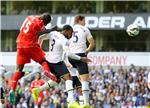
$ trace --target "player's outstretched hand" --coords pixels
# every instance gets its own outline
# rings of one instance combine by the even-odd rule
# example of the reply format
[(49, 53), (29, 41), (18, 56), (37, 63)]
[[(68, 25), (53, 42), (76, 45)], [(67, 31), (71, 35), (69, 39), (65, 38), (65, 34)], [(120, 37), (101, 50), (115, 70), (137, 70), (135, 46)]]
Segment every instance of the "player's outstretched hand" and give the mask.
[(81, 61), (87, 63), (92, 62), (89, 58), (85, 57), (81, 57)]

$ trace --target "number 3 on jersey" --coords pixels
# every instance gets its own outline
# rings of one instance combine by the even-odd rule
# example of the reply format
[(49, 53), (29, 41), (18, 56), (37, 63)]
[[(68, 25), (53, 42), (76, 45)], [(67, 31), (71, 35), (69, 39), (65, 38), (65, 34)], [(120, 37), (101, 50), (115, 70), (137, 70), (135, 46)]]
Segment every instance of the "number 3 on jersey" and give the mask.
[(23, 32), (26, 33), (29, 31), (29, 26), (31, 25), (31, 21), (28, 21), (28, 19), (26, 19), (20, 29), (21, 31), (23, 28)]
[(55, 39), (53, 39), (51, 45), (51, 49), (49, 50), (53, 51), (55, 43)]
[(78, 36), (77, 35), (78, 31), (74, 31), (73, 36), (74, 38), (75, 36), (75, 40), (73, 40), (73, 43), (77, 43), (78, 41)]

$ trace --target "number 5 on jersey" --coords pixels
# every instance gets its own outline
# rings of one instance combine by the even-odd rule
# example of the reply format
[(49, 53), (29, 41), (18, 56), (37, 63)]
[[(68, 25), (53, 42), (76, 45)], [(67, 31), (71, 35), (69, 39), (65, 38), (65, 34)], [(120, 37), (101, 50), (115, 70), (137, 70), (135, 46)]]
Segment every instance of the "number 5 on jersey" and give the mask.
[(32, 24), (30, 20), (29, 22), (28, 19), (26, 19), (20, 29), (21, 31), (22, 29), (25, 34), (29, 31), (29, 26)]
[(78, 31), (74, 31), (73, 36), (74, 38), (75, 36), (75, 40), (73, 40), (73, 43), (77, 43), (78, 41), (78, 35), (77, 37)]

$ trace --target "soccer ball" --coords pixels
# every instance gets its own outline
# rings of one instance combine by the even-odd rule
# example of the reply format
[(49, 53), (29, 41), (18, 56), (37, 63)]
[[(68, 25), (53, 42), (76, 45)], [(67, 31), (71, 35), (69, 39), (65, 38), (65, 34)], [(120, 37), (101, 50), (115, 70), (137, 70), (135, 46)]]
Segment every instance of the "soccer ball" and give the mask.
[(139, 27), (135, 24), (132, 24), (128, 25), (128, 26), (126, 30), (127, 34), (132, 37), (134, 37), (138, 35), (139, 33)]

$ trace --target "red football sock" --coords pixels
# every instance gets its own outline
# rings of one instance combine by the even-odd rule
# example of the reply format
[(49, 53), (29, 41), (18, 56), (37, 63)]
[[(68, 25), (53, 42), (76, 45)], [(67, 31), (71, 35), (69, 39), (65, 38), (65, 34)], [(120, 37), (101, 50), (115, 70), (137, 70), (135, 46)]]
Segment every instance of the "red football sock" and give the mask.
[(45, 75), (48, 77), (51, 75), (49, 75), (51, 72), (48, 65), (46, 61), (43, 61), (45, 62), (41, 62), (43, 63), (41, 64), (44, 70)]
[(59, 81), (55, 75), (53, 74), (52, 74), (46, 61), (43, 61), (45, 62), (41, 62), (43, 63), (41, 64), (44, 70), (44, 74), (49, 78), (54, 81), (59, 82)]
[(43, 63), (41, 64), (44, 70), (44, 71), (51, 72), (48, 65), (46, 61), (43, 61), (45, 62), (41, 62)]
[(21, 76), (21, 72), (15, 72), (13, 75), (12, 79), (11, 88), (11, 89), (15, 91), (17, 84), (17, 83)]

